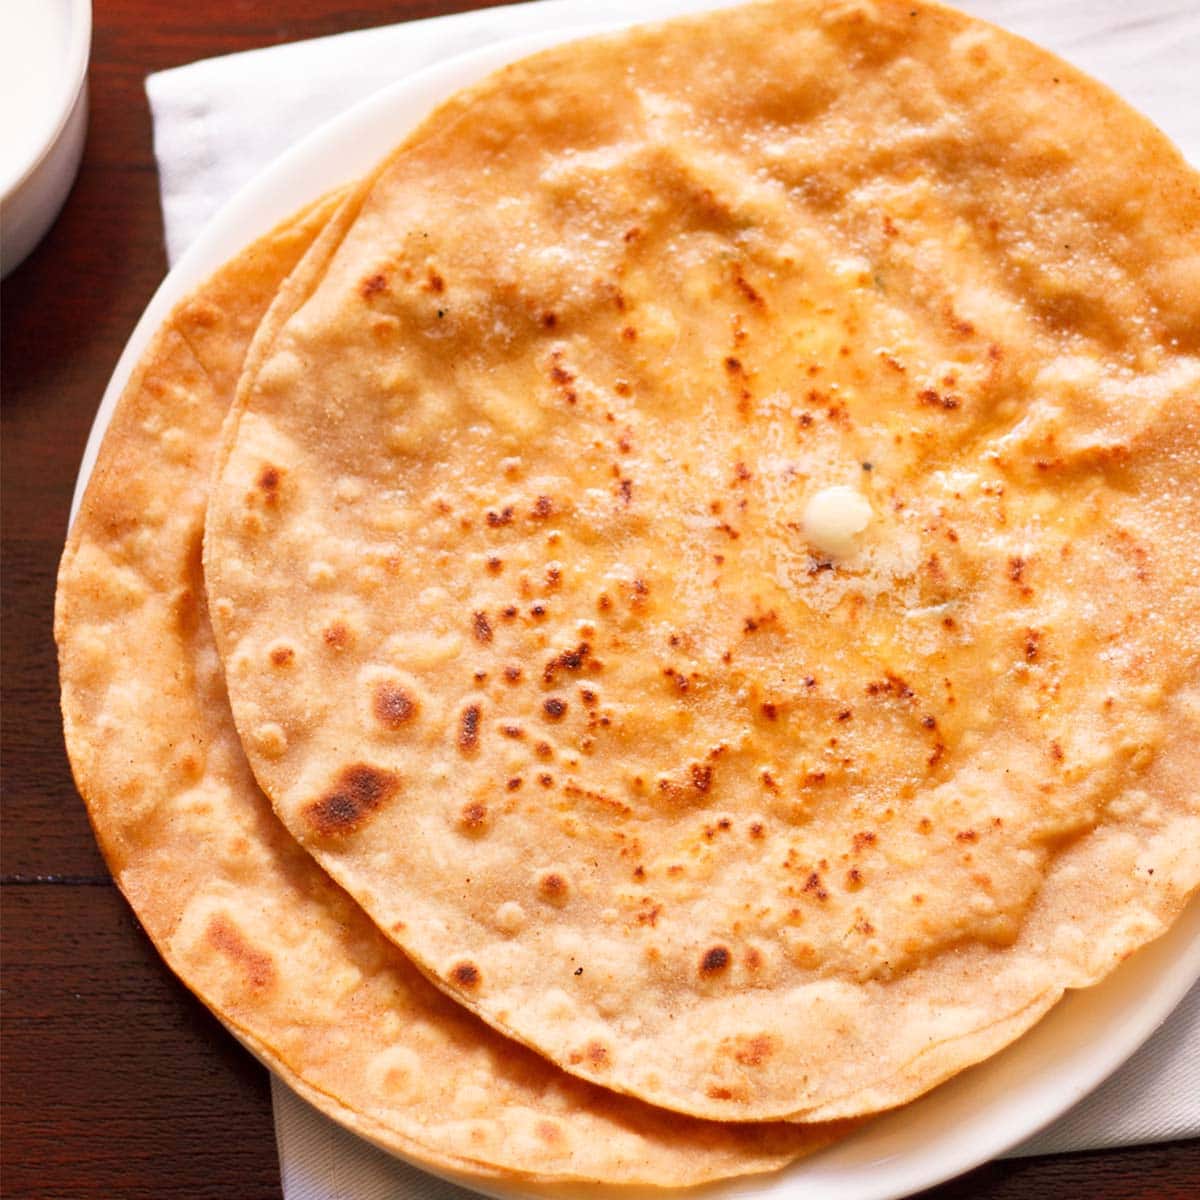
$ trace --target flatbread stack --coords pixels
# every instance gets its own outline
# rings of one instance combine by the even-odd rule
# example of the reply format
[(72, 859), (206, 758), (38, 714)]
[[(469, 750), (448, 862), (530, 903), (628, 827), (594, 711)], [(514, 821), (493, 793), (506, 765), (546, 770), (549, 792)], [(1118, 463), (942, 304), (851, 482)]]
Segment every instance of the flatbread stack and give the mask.
[(1070, 989), (1092, 985), (1179, 916), (1200, 877), (1200, 181), (1161, 134), (1106, 90), (1040, 49), (951, 10), (919, 2), (779, 0), (576, 42), (516, 63), (446, 102), (367, 177), (330, 194), (245, 250), (177, 309), (152, 342), (122, 396), (62, 560), (56, 612), (66, 735), (76, 779), (115, 877), (167, 962), (243, 1042), (316, 1106), (390, 1150), (467, 1179), (683, 1186), (782, 1167), (1003, 1048)]

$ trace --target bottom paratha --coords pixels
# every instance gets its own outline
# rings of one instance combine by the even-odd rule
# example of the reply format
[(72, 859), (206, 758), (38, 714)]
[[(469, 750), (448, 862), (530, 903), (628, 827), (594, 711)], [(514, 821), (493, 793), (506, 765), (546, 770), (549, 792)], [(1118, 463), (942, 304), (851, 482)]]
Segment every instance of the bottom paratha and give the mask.
[(178, 307), (154, 338), (122, 395), (61, 563), (55, 615), (66, 739), (75, 777), (113, 875), (169, 966), (241, 1039), (309, 1101), (365, 1137), (426, 1164), (467, 1174), (683, 1186), (725, 1176), (769, 1170), (828, 1144), (848, 1123), (801, 1127), (778, 1124), (729, 1126), (681, 1117), (578, 1081), (486, 1027), (426, 981), (288, 835), (255, 785), (235, 732), (205, 604), (200, 555), (210, 465), (247, 348), (277, 289), (335, 212), (337, 196), (325, 199), (251, 246)]

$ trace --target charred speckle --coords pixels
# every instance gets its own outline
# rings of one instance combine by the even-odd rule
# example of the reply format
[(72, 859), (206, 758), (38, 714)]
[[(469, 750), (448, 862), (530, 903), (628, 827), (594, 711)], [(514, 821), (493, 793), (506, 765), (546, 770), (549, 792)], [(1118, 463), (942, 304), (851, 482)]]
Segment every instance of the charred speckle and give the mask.
[(506, 506), (499, 513), (493, 510), (489, 510), (486, 515), (486, 521), (489, 526), (495, 528), (506, 526), (511, 523), (513, 519), (514, 511), (512, 506)]
[(399, 789), (399, 777), (394, 773), (364, 764), (354, 764), (343, 769), (327, 792), (305, 808), (303, 814), (308, 824), (317, 835), (324, 838), (334, 838), (346, 836), (357, 831), (371, 814), (394, 796)]
[(734, 282), (737, 288), (750, 303), (757, 307), (763, 307), (765, 302), (758, 292), (745, 277), (740, 266), (735, 269)]
[(277, 646), (271, 650), (269, 655), (271, 663), (277, 667), (283, 667), (291, 664), (295, 657), (295, 652), (293, 648), (289, 646)]
[(926, 715), (921, 719), (921, 723), (924, 728), (932, 730), (938, 725), (935, 717), (931, 715)]
[(464, 709), (461, 715), (458, 743), (460, 749), (464, 752), (469, 752), (477, 748), (481, 713), (479, 705), (470, 705)]
[(619, 488), (620, 494), (624, 502), (628, 504), (632, 501), (633, 484), (630, 479), (626, 478), (620, 480)]
[(503, 562), (498, 556), (492, 556), (487, 559), (487, 568), (491, 573), (496, 574), (500, 573), (503, 568)]
[(945, 410), (953, 410), (959, 407), (959, 399), (947, 394), (941, 394), (931, 387), (920, 390), (918, 397), (923, 404), (939, 407)]
[(545, 616), (546, 612), (545, 605), (538, 603), (531, 606), (530, 613), (535, 619), (539, 619)]
[(518, 666), (509, 665), (505, 667), (503, 672), (505, 680), (510, 683), (516, 683), (520, 681), (522, 677), (522, 669)]
[(548, 684), (553, 683), (559, 671), (564, 670), (575, 672), (580, 671), (590, 653), (590, 644), (582, 641), (575, 649), (563, 652), (546, 663), (543, 673), (543, 679)]
[(553, 514), (554, 508), (552, 500), (548, 496), (539, 495), (534, 503), (531, 514), (534, 518), (541, 519), (545, 519), (549, 517)]
[(379, 723), (389, 729), (398, 729), (410, 722), (416, 715), (418, 707), (416, 700), (401, 686), (387, 681), (376, 686), (373, 697), (373, 713)]
[(547, 718), (553, 721), (561, 720), (567, 711), (567, 703), (559, 697), (549, 697), (543, 703), (543, 710)]
[(693, 764), (690, 769), (690, 777), (692, 785), (696, 790), (702, 793), (708, 792), (711, 786), (713, 773), (711, 765)]
[(518, 610), (516, 606), (508, 605), (502, 611), (502, 615), (505, 619), (512, 620), (518, 615)]
[(551, 311), (545, 311), (541, 317), (541, 323), (545, 329), (554, 329), (558, 322), (557, 315)]
[(473, 614), (473, 633), (476, 640), (482, 644), (490, 643), (493, 638), (493, 631), (485, 612), (478, 611)]
[(473, 963), (463, 962), (454, 966), (451, 971), (450, 976), (453, 982), (464, 989), (475, 990), (481, 982), (481, 975), (479, 970)]
[(719, 974), (727, 969), (731, 960), (730, 952), (725, 946), (719, 945), (711, 948), (705, 952), (700, 965), (700, 974), (709, 976)]

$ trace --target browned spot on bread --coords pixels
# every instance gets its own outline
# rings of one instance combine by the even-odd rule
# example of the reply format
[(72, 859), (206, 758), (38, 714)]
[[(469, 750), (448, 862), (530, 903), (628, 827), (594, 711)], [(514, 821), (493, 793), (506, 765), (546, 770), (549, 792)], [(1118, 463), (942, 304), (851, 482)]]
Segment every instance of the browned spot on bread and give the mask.
[(558, 1145), (564, 1143), (564, 1136), (561, 1126), (548, 1120), (540, 1120), (536, 1126), (536, 1131), (539, 1137), (549, 1145)]
[(277, 503), (283, 473), (281, 468), (267, 464), (261, 470), (257, 480), (257, 486), (264, 495), (265, 502), (269, 505), (273, 505)]
[(236, 925), (226, 915), (218, 914), (209, 922), (206, 933), (206, 939), (211, 946), (229, 958), (241, 968), (248, 983), (254, 990), (264, 990), (273, 986), (276, 979), (276, 968), (271, 956), (250, 946)]
[(365, 764), (354, 764), (343, 769), (325, 794), (305, 807), (302, 814), (309, 828), (319, 837), (328, 839), (348, 836), (362, 827), (368, 817), (396, 794), (400, 786), (400, 779), (395, 773)]
[(360, 295), (365, 299), (369, 300), (388, 289), (388, 281), (385, 275), (376, 273), (363, 280), (359, 286)]
[(466, 832), (475, 833), (481, 832), (487, 823), (488, 811), (485, 805), (478, 801), (472, 801), (463, 806), (460, 812), (458, 822), (460, 829)]
[(539, 495), (536, 499), (531, 511), (531, 516), (537, 519), (546, 519), (553, 515), (554, 510), (554, 506), (551, 498), (545, 495)]
[(1039, 654), (1041, 635), (1039, 631), (1032, 628), (1026, 630), (1024, 646), (1024, 651), (1026, 660), (1032, 662), (1037, 660)]
[(482, 980), (481, 973), (476, 965), (468, 961), (464, 961), (455, 965), (450, 972), (450, 980), (464, 990), (477, 990)]
[(690, 776), (692, 787), (701, 793), (705, 793), (711, 788), (713, 772), (712, 767), (708, 765), (694, 764), (690, 768)]
[(374, 691), (372, 708), (375, 719), (386, 728), (393, 730), (399, 729), (412, 721), (418, 713), (418, 703), (405, 689), (397, 684), (385, 681), (378, 684)]
[(741, 1037), (737, 1039), (734, 1057), (738, 1063), (748, 1066), (762, 1066), (772, 1054), (774, 1047), (773, 1039), (769, 1035), (761, 1034), (750, 1037)]
[(481, 712), (479, 705), (469, 705), (461, 712), (458, 745), (462, 752), (469, 753), (478, 747)]
[(706, 951), (701, 960), (700, 967), (700, 974), (705, 977), (712, 977), (722, 973), (730, 966), (731, 956), (729, 951), (724, 945), (717, 945)]
[(476, 640), (482, 644), (490, 643), (493, 639), (493, 631), (486, 614), (480, 610), (473, 614), (472, 624), (473, 634)]
[(342, 650), (348, 647), (352, 639), (349, 629), (343, 622), (338, 621), (330, 624), (323, 632), (323, 639), (326, 645), (335, 650)]
[(542, 875), (538, 882), (538, 893), (543, 900), (556, 905), (563, 905), (569, 897), (570, 891), (568, 882), (560, 873), (552, 871)]
[(586, 1058), (589, 1064), (595, 1069), (607, 1068), (611, 1065), (609, 1049), (602, 1043), (594, 1039), (586, 1045), (585, 1052)]
[(269, 657), (272, 664), (277, 667), (284, 667), (289, 665), (295, 660), (295, 651), (291, 646), (285, 645), (276, 645), (269, 651)]
[(489, 510), (486, 514), (486, 522), (489, 527), (496, 528), (502, 527), (511, 524), (514, 514), (514, 510), (512, 506), (506, 506), (499, 511)]
[(549, 697), (543, 703), (543, 711), (548, 720), (554, 721), (558, 721), (562, 719), (567, 711), (567, 703), (559, 697)]

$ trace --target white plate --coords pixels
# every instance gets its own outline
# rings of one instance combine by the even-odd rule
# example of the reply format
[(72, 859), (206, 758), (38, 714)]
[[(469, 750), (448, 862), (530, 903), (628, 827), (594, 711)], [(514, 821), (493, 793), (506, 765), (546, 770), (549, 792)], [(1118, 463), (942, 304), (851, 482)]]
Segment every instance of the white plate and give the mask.
[[(1001, 1154), (1032, 1136), (1095, 1088), (1155, 1031), (1200, 977), (1200, 901), (1194, 901), (1169, 932), (1134, 955), (1099, 986), (1069, 994), (1038, 1025), (1009, 1048), (902, 1109), (872, 1121), (852, 1137), (774, 1176), (731, 1181), (704, 1190), (714, 1200), (890, 1200), (947, 1180)], [(507, 62), (589, 31), (576, 28), (514, 39), (446, 61), (397, 83), (335, 118), (284, 155), (241, 191), (204, 230), (160, 286), (127, 344), (104, 395), (86, 447), (72, 507), (74, 515), (115, 404), (145, 346), (175, 304), (250, 241), (326, 190), (365, 172), (440, 100)], [(507, 1200), (546, 1194), (523, 1188), (473, 1184), (482, 1193)], [(560, 1188), (555, 1195), (596, 1195), (596, 1189)], [(636, 1189), (621, 1194), (634, 1200)]]

